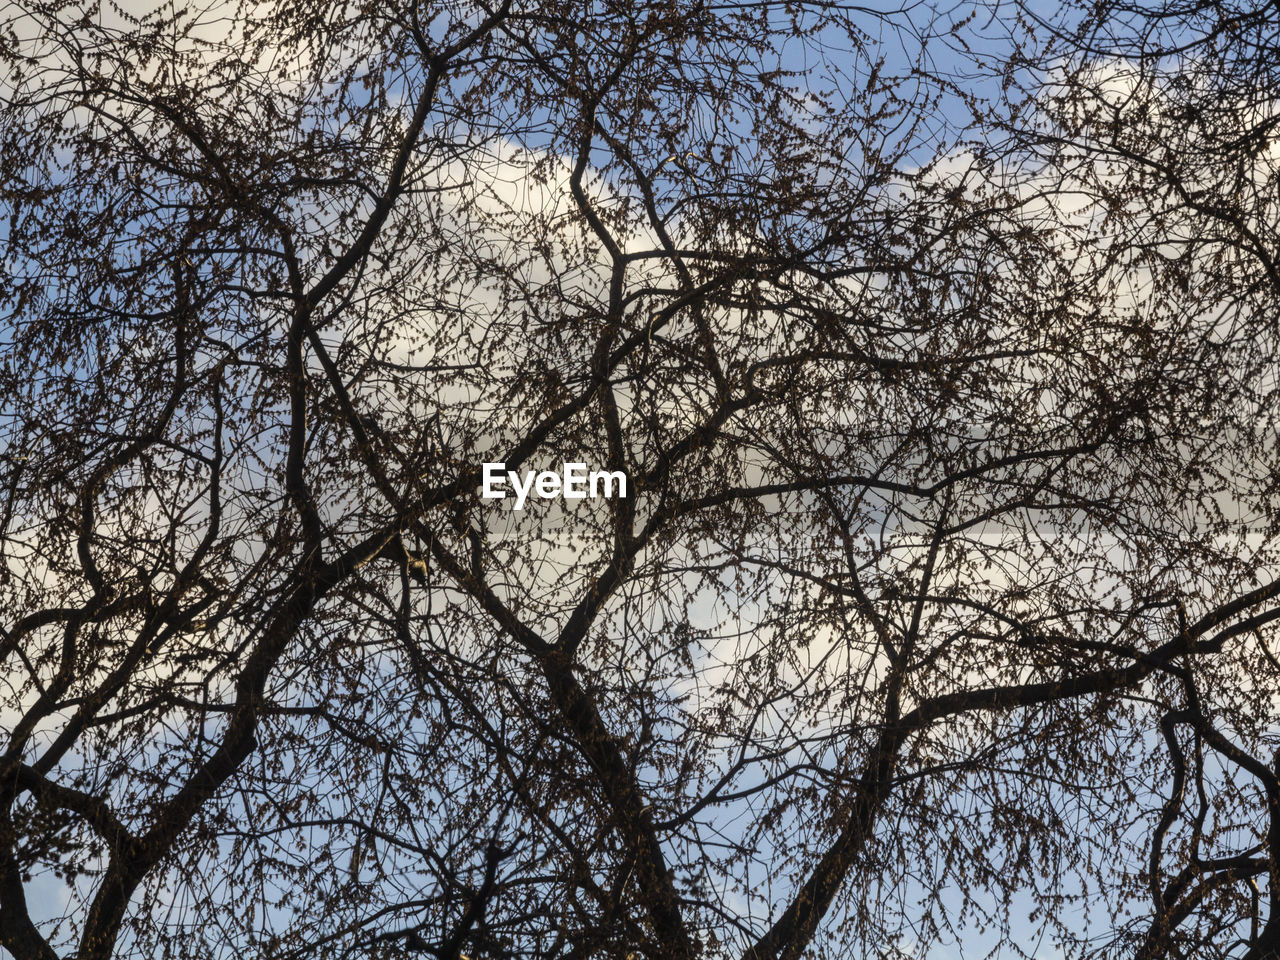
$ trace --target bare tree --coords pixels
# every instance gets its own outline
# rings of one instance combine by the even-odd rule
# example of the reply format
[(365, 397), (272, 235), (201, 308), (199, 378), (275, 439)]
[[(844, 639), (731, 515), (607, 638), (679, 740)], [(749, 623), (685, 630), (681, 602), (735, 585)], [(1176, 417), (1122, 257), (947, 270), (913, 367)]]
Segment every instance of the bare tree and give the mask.
[[(1190, 237), (1135, 149), (1098, 160), (1098, 111), (1080, 104), (1115, 87), (1077, 32), (1078, 71), (1012, 97), (1029, 72), (976, 81), (993, 48), (1028, 55), (1051, 28), (912, 8), (875, 12), (825, 4), (480, 4), (167, 8), (144, 16), (53, 2), (6, 13), (0, 154), (7, 210), (3, 415), (4, 754), (0, 755), (0, 942), (15, 958), (173, 956), (695, 957), (912, 956), (983, 929), (1030, 956), (1046, 934), (1067, 954), (1090, 953), (1098, 928), (1072, 923), (1077, 904), (1112, 911), (1106, 948), (1154, 956), (1272, 956), (1275, 875), (1271, 624), (1275, 621), (1274, 334), (1230, 257), (1248, 246)], [(520, 474), (576, 463), (627, 477), (627, 495), (574, 501), (480, 497), (484, 463)], [(1152, 905), (1141, 931), (1120, 917)]]
[[(1205, 408), (1178, 431), (1175, 456), (1184, 475), (1213, 471), (1206, 485), (1184, 508), (1203, 542), (1232, 547), (1240, 558), (1255, 557), (1256, 598), (1270, 597), (1276, 521), (1277, 436), (1273, 419), (1276, 341), (1278, 163), (1275, 41), (1280, 21), (1274, 8), (1217, 4), (1110, 4), (1064, 9), (1057, 20), (1040, 24), (1050, 42), (1029, 70), (1044, 90), (1035, 124), (1015, 125), (1016, 142), (1045, 169), (1070, 169), (1111, 237), (1141, 276), (1165, 277), (1165, 285), (1140, 288), (1142, 296), (1181, 300), (1180, 322), (1200, 333), (1208, 349), (1229, 360), (1222, 374), (1200, 376)], [(1136, 719), (1152, 790), (1141, 795), (1132, 853), (1112, 867), (1132, 891), (1132, 898), (1110, 900), (1117, 937), (1108, 944), (1114, 955), (1272, 958), (1280, 955), (1280, 788), (1275, 719), (1277, 666), (1267, 625), (1277, 616), (1269, 599), (1256, 609), (1227, 605), (1233, 616), (1246, 616), (1237, 627), (1217, 626), (1228, 639), (1221, 647), (1162, 669), (1164, 684), (1143, 689), (1147, 701)], [(1232, 408), (1228, 421), (1216, 421), (1210, 409)], [(1186, 606), (1186, 587), (1169, 596)]]

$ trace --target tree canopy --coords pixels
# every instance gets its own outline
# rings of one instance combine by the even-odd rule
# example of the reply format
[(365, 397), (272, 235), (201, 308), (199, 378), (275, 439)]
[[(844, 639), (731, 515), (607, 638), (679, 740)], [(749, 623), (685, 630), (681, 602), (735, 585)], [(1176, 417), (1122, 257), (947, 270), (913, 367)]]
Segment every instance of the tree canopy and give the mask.
[[(986, 956), (1280, 958), (1280, 731), (1277, 716), (1280, 508), (1277, 35), (1280, 11), (1219, 4), (1126, 4), (858, 7), (825, 2), (271, 3), (137, 9), (60, 1), (9, 5), (0, 23), (0, 160), (5, 282), (0, 288), (0, 946), (18, 960), (125, 957), (741, 958)], [(484, 463), (521, 473), (577, 463), (627, 477), (626, 496), (498, 501), (480, 496)]]

